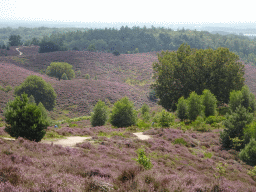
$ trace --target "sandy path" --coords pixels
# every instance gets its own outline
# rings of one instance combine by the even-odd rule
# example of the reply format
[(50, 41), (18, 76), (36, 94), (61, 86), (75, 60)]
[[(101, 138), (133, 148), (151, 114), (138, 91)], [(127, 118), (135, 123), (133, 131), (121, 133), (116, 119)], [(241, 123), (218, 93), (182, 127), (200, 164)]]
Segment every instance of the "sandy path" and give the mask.
[[(69, 147), (81, 149), (81, 148), (74, 146), (78, 143), (83, 143), (85, 140), (93, 138), (91, 137), (72, 136), (69, 136), (71, 137), (66, 137), (66, 139), (56, 139), (52, 141), (44, 140), (43, 140), (38, 143), (46, 143), (51, 144), (51, 143), (64, 146), (65, 147)], [(140, 139), (142, 140), (146, 140), (150, 138), (150, 136), (148, 135), (143, 135), (143, 132), (138, 132), (136, 133), (132, 133), (135, 135)], [(12, 138), (0, 137), (1, 138), (8, 140), (16, 140)]]
[(16, 49), (20, 54), (21, 56), (23, 53), (19, 51), (19, 48), (16, 48)]

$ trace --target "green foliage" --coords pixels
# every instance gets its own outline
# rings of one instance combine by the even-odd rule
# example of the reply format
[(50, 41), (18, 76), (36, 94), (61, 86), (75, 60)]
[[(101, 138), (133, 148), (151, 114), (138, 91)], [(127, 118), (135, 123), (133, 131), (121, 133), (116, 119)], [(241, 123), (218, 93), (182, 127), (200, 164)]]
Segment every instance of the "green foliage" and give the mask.
[(32, 76), (28, 76), (23, 83), (19, 86), (15, 87), (14, 92), (15, 95), (18, 96), (22, 96), (20, 95), (24, 92), (30, 96), (33, 95), (34, 98), (37, 105), (40, 101), (44, 105), (47, 110), (52, 110), (56, 104), (56, 99), (57, 95), (54, 90), (50, 83), (45, 82), (41, 77), (34, 75), (30, 75)]
[(143, 121), (148, 122), (149, 122), (149, 121), (151, 117), (150, 113), (149, 112), (145, 112), (142, 116)]
[(92, 115), (90, 120), (93, 127), (97, 126), (101, 126), (105, 125), (106, 122), (108, 117), (108, 108), (103, 101), (99, 100), (95, 106), (93, 110), (93, 115)]
[(120, 55), (119, 51), (116, 50), (112, 53), (116, 56)]
[(163, 109), (161, 112), (161, 115), (159, 119), (159, 123), (161, 127), (170, 127), (171, 123), (173, 123), (175, 119), (175, 118), (174, 114), (170, 113)]
[[(30, 95), (28, 102), (29, 103), (33, 104), (34, 102), (35, 104), (35, 99), (33, 95)], [(41, 103), (41, 102), (40, 101), (40, 103)]]
[(158, 62), (154, 62), (153, 65), (154, 74), (153, 78), (156, 79), (155, 83), (150, 86), (155, 89), (156, 93), (160, 100), (159, 102), (165, 109), (175, 111), (177, 106), (176, 104), (181, 96), (188, 97), (190, 93), (194, 91), (200, 95), (204, 89), (208, 89), (215, 95), (217, 100), (221, 103), (227, 103), (229, 99), (230, 90), (240, 90), (244, 84), (244, 67), (240, 61), (239, 63), (239, 56), (236, 55), (227, 48), (220, 47), (215, 50), (210, 49), (200, 50), (191, 49), (189, 45), (181, 44), (177, 51), (177, 52), (162, 51), (158, 56)]
[(153, 166), (150, 160), (150, 158), (148, 158), (145, 154), (145, 153), (144, 149), (139, 148), (137, 151), (138, 155), (138, 159), (134, 159), (140, 164), (144, 166), (143, 167), (147, 170), (151, 169)]
[(90, 44), (87, 48), (87, 50), (91, 52), (92, 51), (96, 51), (96, 48), (94, 44)]
[(138, 119), (137, 124), (138, 127), (141, 128), (150, 128), (150, 123), (146, 123), (145, 120)]
[(249, 143), (251, 138), (252, 138), (256, 139), (256, 122), (255, 120), (253, 121), (244, 128), (244, 138), (243, 136), (244, 140), (244, 146)]
[(94, 80), (95, 80), (99, 79), (97, 77), (97, 75), (95, 75)]
[(50, 123), (47, 120), (43, 114), (45, 112), (42, 112), (40, 107), (35, 104), (28, 103), (28, 99), (27, 94), (22, 94), (20, 100), (20, 97), (15, 97), (14, 101), (10, 101), (8, 102), (4, 111), (5, 120), (7, 124), (6, 125), (5, 131), (11, 136), (16, 138), (21, 137), (38, 142), (43, 138), (46, 133), (45, 128), (46, 130)]
[(156, 91), (153, 89), (151, 89), (149, 93), (149, 96), (150, 100), (155, 101), (157, 100)]
[(188, 99), (188, 115), (189, 119), (193, 121), (194, 120), (198, 117), (196, 116), (202, 115), (203, 105), (202, 106), (202, 101), (199, 95), (198, 95), (193, 91), (190, 95)]
[(39, 45), (40, 43), (38, 39), (34, 37), (35, 38), (32, 38), (30, 45), (32, 44), (35, 45)]
[(85, 79), (90, 79), (90, 75), (88, 74), (86, 74), (85, 77)]
[(183, 96), (180, 98), (179, 98), (177, 106), (177, 115), (180, 120), (183, 121), (188, 118), (188, 106), (187, 102), (184, 98)]
[(141, 108), (141, 112), (143, 116), (147, 111), (148, 113), (150, 109), (149, 106), (145, 103), (144, 103)]
[(134, 53), (139, 53), (139, 49), (137, 48), (135, 48)]
[(235, 111), (238, 106), (242, 104), (243, 95), (241, 91), (233, 91), (230, 93), (229, 106), (232, 111)]
[(10, 46), (8, 45), (6, 48), (6, 50), (10, 50)]
[(63, 74), (65, 73), (69, 81), (70, 80), (73, 78), (75, 78), (75, 74), (73, 69), (72, 68), (73, 66), (65, 62), (53, 62), (49, 65), (51, 66), (48, 66), (46, 70), (46, 74), (52, 77), (54, 77), (58, 78), (59, 81), (61, 79)]
[(187, 146), (187, 142), (182, 138), (176, 138), (173, 143), (174, 144), (181, 144), (185, 146)]
[[(238, 105), (240, 106), (236, 108), (235, 112), (232, 111), (230, 115), (228, 114), (226, 115), (226, 119), (223, 123), (226, 128), (224, 131), (220, 132), (220, 142), (224, 148), (231, 148), (234, 146), (232, 140), (232, 138), (234, 138), (238, 137), (238, 139), (242, 140), (244, 136), (244, 128), (253, 121), (253, 115), (246, 110), (244, 106)], [(244, 147), (244, 145), (240, 145), (242, 146), (236, 149), (238, 150)]]
[(79, 69), (77, 72), (78, 77), (79, 76), (81, 75), (81, 71)]
[(239, 156), (241, 160), (252, 166), (255, 166), (256, 164), (256, 160), (255, 162), (256, 156), (256, 142), (254, 138), (252, 138), (249, 143), (245, 146), (245, 148), (240, 151)]
[(21, 39), (20, 35), (11, 35), (9, 38), (9, 45), (12, 46), (19, 46), (23, 43), (21, 43)]
[(63, 73), (61, 77), (61, 79), (66, 80), (68, 80), (68, 78), (66, 74), (67, 73)]
[(39, 49), (39, 53), (45, 53), (50, 52), (61, 51), (61, 46), (58, 44), (52, 41), (50, 41), (42, 40), (39, 45), (40, 47)]
[(132, 125), (136, 125), (137, 117), (137, 111), (135, 110), (134, 109), (133, 103), (129, 101), (130, 100), (126, 97), (123, 98), (115, 103), (114, 102), (114, 106), (110, 115), (110, 122), (113, 126), (120, 127), (127, 127)]
[(254, 166), (254, 168), (246, 173), (252, 177), (255, 177), (256, 175), (256, 166)]
[(6, 49), (6, 45), (4, 43), (2, 46), (2, 49)]
[(205, 89), (203, 92), (202, 99), (202, 103), (204, 107), (204, 113), (206, 117), (210, 116), (214, 116), (216, 114), (217, 100), (215, 96), (210, 92), (210, 90)]
[(9, 85), (5, 87), (4, 91), (7, 93), (12, 90), (12, 87)]

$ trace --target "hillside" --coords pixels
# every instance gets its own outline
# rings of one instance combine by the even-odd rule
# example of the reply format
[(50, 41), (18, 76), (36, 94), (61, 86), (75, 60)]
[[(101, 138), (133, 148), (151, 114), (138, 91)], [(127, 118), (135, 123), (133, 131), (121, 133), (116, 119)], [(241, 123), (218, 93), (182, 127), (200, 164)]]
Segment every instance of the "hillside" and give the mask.
[[(69, 117), (86, 115), (90, 113), (93, 107), (99, 99), (106, 101), (109, 100), (112, 104), (124, 96), (128, 96), (134, 103), (136, 108), (141, 106), (145, 101), (151, 107), (157, 105), (150, 101), (147, 96), (149, 91), (149, 87), (152, 82), (152, 63), (157, 60), (156, 52), (149, 53), (129, 54), (122, 54), (119, 56), (115, 56), (111, 53), (101, 53), (82, 51), (73, 51), (42, 53), (38, 53), (39, 46), (33, 47), (24, 47), (18, 49), (24, 54), (20, 56), (18, 51), (16, 51), (16, 47), (11, 47), (9, 52), (14, 53), (14, 50), (17, 52), (17, 55), (11, 56), (0, 57), (0, 85), (3, 87), (9, 85), (13, 87), (20, 85), (29, 75), (38, 75), (51, 84), (57, 93), (57, 103), (56, 110), (51, 113), (51, 117), (56, 118), (57, 114), (63, 117), (65, 114)], [(52, 61), (66, 62), (72, 65), (75, 72), (81, 70), (81, 75), (77, 76), (72, 81), (59, 81), (55, 78), (50, 77), (44, 74), (39, 74), (40, 70), (45, 71)], [(13, 90), (7, 93), (0, 91), (1, 109), (4, 108), (9, 99), (14, 99)], [(85, 74), (91, 75), (89, 80), (84, 78)], [(98, 80), (93, 80), (96, 75)]]

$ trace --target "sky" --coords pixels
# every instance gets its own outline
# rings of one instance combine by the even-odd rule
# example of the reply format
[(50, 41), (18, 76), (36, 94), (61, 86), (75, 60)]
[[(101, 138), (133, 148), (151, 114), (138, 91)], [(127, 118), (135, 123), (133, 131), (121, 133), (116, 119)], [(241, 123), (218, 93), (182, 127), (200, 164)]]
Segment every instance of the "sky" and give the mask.
[(135, 23), (172, 23), (196, 24), (225, 23), (233, 24), (240, 23), (255, 23), (255, 6), (251, 5), (251, 0), (236, 1), (224, 0), (207, 1), (203, 0), (170, 0), (166, 1), (160, 0), (156, 1), (132, 0), (125, 1), (115, 0), (71, 0), (67, 1), (61, 0), (46, 0), (42, 1), (30, 0), (0, 0), (0, 20), (7, 20), (34, 21), (78, 22), (85, 23), (87, 22), (108, 23), (128, 22)]

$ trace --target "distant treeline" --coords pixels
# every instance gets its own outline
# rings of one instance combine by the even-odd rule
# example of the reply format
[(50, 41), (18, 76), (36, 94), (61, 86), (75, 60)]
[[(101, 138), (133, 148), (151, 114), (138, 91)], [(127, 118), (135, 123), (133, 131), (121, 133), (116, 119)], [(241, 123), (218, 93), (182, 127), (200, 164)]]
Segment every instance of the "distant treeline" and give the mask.
[(27, 28), (21, 27), (17, 29), (7, 28), (0, 28), (0, 44), (6, 43), (10, 35), (20, 35), (21, 41), (24, 45), (30, 45), (31, 43), (40, 45), (40, 43), (52, 42), (60, 48), (53, 50), (84, 50), (106, 52), (112, 52), (117, 51), (124, 54), (166, 50), (177, 50), (182, 43), (187, 43), (192, 48), (202, 49), (211, 48), (215, 50), (219, 47), (227, 47), (231, 51), (236, 53), (241, 59), (247, 63), (252, 62), (255, 66), (256, 62), (256, 39), (251, 39), (245, 36), (232, 34), (224, 35), (216, 34), (212, 34), (206, 31), (200, 31), (185, 29), (175, 31), (171, 29), (161, 28), (156, 28), (153, 26), (149, 28), (144, 27), (142, 28), (135, 26), (131, 28), (122, 26), (119, 30), (114, 28), (94, 29), (60, 28), (62, 29), (42, 27), (38, 28)]

